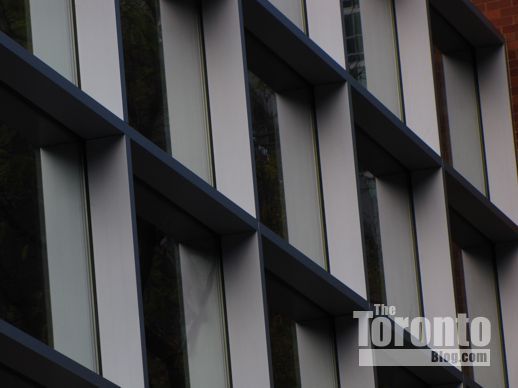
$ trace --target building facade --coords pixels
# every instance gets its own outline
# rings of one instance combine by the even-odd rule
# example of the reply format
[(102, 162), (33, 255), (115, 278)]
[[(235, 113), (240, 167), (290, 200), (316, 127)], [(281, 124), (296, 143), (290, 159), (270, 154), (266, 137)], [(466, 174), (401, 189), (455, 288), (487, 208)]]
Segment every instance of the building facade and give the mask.
[[(274, 388), (518, 387), (518, 231), (518, 180), (505, 41), (495, 27), (467, 0), (0, 0), (0, 387), (240, 387)], [(428, 342), (425, 320), (465, 317), (470, 337), (450, 344), (453, 353), (483, 350), (490, 354), (490, 366), (448, 363), (426, 367), (410, 362), (383, 366), (379, 358), (363, 365), (360, 350), (371, 352), (375, 341), (360, 349), (365, 331), (355, 312), (374, 312), (380, 304), (395, 309), (371, 332), (391, 336), (406, 350), (415, 350), (416, 336), (428, 345), (421, 349), (427, 358), (437, 347)], [(394, 317), (423, 322), (416, 333)], [(482, 317), (491, 323), (486, 333), (478, 324)], [(479, 334), (491, 336), (484, 345)]]

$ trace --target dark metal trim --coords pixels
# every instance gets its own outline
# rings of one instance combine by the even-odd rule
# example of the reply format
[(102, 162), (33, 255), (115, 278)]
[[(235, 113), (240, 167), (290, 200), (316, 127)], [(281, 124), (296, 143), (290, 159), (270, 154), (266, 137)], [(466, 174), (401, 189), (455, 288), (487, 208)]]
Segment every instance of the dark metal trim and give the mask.
[(243, 13), (245, 28), (310, 84), (317, 85), (343, 82), (345, 78), (345, 70), (309, 38), (294, 24), (267, 0), (243, 0)]
[(257, 220), (184, 166), (139, 133), (133, 133), (132, 151), (134, 175), (210, 229), (220, 235), (237, 234), (256, 231)]
[(348, 315), (357, 310), (370, 310), (368, 302), (317, 264), (264, 225), (259, 224), (259, 232), (261, 237), (264, 255), (264, 262), (266, 269), (332, 316), (339, 316)]
[(430, 0), (430, 5), (461, 34), (474, 48), (479, 48), (504, 45), (505, 40), (498, 30), (494, 26), (469, 0)]
[(443, 168), (445, 173), (445, 184), (447, 192), (449, 205), (473, 226), (488, 238), (492, 243), (500, 243), (518, 241), (518, 226), (510, 219), (496, 206), (491, 202), (460, 174), (449, 165), (444, 164)]
[(81, 388), (116, 388), (117, 386), (94, 372), (84, 367), (41, 342), (4, 321), (0, 319), (0, 360), (1, 364), (37, 383), (47, 387), (64, 388), (74, 387)]

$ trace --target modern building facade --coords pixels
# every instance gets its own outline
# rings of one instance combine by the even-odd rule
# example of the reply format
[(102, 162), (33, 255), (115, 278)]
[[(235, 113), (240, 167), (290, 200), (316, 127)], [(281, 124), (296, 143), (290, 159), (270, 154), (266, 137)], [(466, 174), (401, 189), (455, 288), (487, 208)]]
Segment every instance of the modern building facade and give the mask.
[[(385, 387), (518, 387), (518, 200), (518, 181), (505, 41), (491, 23), (467, 0), (0, 0), (0, 367), (0, 387), (223, 387), (330, 388)], [(417, 365), (359, 366), (359, 339), (363, 333), (354, 311), (374, 311), (376, 303), (395, 307), (399, 317), (428, 319), (463, 316), (490, 320), (490, 366), (450, 365), (423, 367)], [(395, 327), (406, 350), (412, 348), (414, 339), (407, 329)], [(453, 350), (476, 349), (476, 333), (472, 331), (469, 345), (455, 341)]]

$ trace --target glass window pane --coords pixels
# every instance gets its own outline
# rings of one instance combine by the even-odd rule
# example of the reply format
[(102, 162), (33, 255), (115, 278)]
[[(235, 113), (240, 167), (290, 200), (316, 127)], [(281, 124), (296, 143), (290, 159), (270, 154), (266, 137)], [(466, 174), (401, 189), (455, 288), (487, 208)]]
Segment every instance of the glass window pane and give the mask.
[(168, 134), (168, 115), (166, 103), (166, 94), (164, 80), (164, 66), (162, 56), (160, 20), (158, 0), (145, 1), (141, 0), (120, 0), (122, 34), (124, 53), (124, 66), (129, 124), (141, 132), (148, 138), (164, 150), (170, 150)]
[(81, 147), (76, 142), (41, 148), (34, 144), (19, 131), (0, 122), (0, 294), (0, 318), (5, 320), (92, 370), (97, 370), (96, 328), (95, 324), (93, 282), (91, 276), (87, 212)]
[[(433, 55), (434, 77), (438, 115), (441, 155), (444, 161), (452, 166), (483, 194), (488, 195), (486, 160), (485, 162), (484, 138), (481, 120), (480, 103), (478, 93), (477, 66), (474, 48), (448, 23), (437, 12), (432, 12), (431, 16), (433, 39)], [(445, 31), (441, 35), (437, 31)]]
[(383, 254), (383, 266), (385, 285), (386, 301), (388, 305), (396, 306), (398, 316), (402, 316), (411, 318), (421, 316), (420, 279), (417, 261), (417, 253), (414, 232), (415, 227), (412, 203), (412, 193), (410, 185), (410, 179), (406, 173), (399, 173), (377, 178), (376, 183), (379, 221)]
[(256, 177), (259, 200), (260, 218), (263, 223), (282, 237), (288, 238), (283, 182), (282, 163), (279, 135), (276, 98), (274, 91), (252, 73), (249, 72), (251, 109), (253, 124), (253, 137), (255, 156)]
[(395, 22), (393, 11), (393, 0), (366, 1), (352, 0), (342, 2), (344, 19), (346, 49), (348, 68), (351, 74), (388, 108), (399, 117), (403, 117), (400, 86), (400, 74)]
[(46, 259), (44, 251), (43, 209), (40, 194), (40, 182), (39, 159), (37, 151), (21, 136), (19, 132), (0, 123), (0, 261), (1, 268), (0, 273), (0, 317), (48, 345), (52, 340), (52, 328), (48, 300), (49, 294), (46, 273)]
[[(399, 316), (417, 317), (421, 316), (422, 310), (420, 280), (415, 233), (415, 224), (411, 184), (410, 178), (406, 172), (400, 171), (380, 172), (380, 169), (386, 168), (392, 162), (394, 169), (398, 164), (387, 155), (382, 156), (383, 150), (374, 148), (368, 150), (366, 140), (362, 137), (358, 154), (360, 159), (360, 201), (364, 243), (369, 301), (373, 303), (395, 306)], [(379, 152), (377, 163), (374, 158), (370, 158), (373, 152)], [(375, 176), (370, 170), (366, 169), (366, 163), (380, 176)]]
[(260, 218), (265, 225), (283, 237), (324, 268), (327, 264), (326, 260), (320, 187), (320, 177), (313, 112), (312, 95), (309, 89), (302, 89), (277, 93), (253, 74), (249, 73), (252, 114), (253, 139), (255, 152), (256, 179), (259, 196)]
[(201, 11), (199, 4), (188, 0), (120, 0), (128, 116), (129, 124), (139, 131), (165, 151), (170, 152), (179, 161), (209, 183), (214, 183), (210, 134), (210, 120), (202, 28)]
[(229, 379), (226, 358), (226, 340), (219, 254), (217, 240), (199, 241), (187, 244), (180, 243), (171, 236), (139, 217), (138, 227), (141, 279), (149, 379), (151, 387), (227, 387)]
[(455, 212), (451, 210), (449, 219), (450, 223), (450, 231), (452, 239), (452, 266), (454, 278), (454, 286), (457, 314), (465, 314), (468, 318), (468, 344), (461, 345), (462, 349), (476, 349), (475, 344), (470, 339), (469, 322), (478, 317), (483, 317), (488, 319), (491, 325), (491, 336), (489, 344), (482, 349), (490, 349), (490, 366), (462, 365), (463, 373), (473, 379), (482, 386), (504, 387), (506, 377), (501, 327), (501, 316), (498, 286), (498, 277), (495, 259), (495, 247), (482, 234)]
[(361, 171), (359, 176), (360, 180), (361, 215), (364, 238), (364, 245), (366, 260), (368, 295), (370, 303), (386, 304), (385, 281), (384, 276), (380, 229), (376, 185), (376, 178), (368, 171)]
[(29, 7), (27, 1), (13, 0), (0, 0), (0, 30), (9, 36), (26, 49), (30, 49), (32, 46), (29, 15)]
[(166, 83), (172, 155), (209, 183), (213, 182), (212, 174), (210, 134), (210, 123), (208, 110), (204, 51), (201, 24), (201, 9), (190, 0), (161, 1), (161, 21), (164, 56), (165, 79)]
[(63, 76), (73, 83), (78, 84), (78, 79), (75, 41), (73, 4), (71, 0), (0, 0), (0, 31), (5, 33), (46, 63)]
[(281, 12), (293, 23), (300, 29), (305, 32), (307, 32), (306, 22), (305, 5), (305, 0), (270, 0), (271, 3)]
[(73, 4), (71, 0), (29, 0), (32, 38), (32, 49), (34, 54), (71, 82), (78, 84), (78, 78), (76, 62), (76, 56), (73, 13)]
[(275, 387), (279, 387), (292, 388), (301, 387), (297, 345), (296, 329), (294, 321), (280, 313), (274, 313), (269, 316), (270, 330), (270, 338), (274, 384)]
[[(332, 320), (325, 315), (320, 309), (281, 281), (267, 273), (266, 273), (269, 316), (269, 336), (272, 361), (273, 384), (275, 388), (334, 388), (338, 386), (336, 365), (335, 338)], [(297, 308), (293, 308), (295, 304)]]
[(85, 204), (85, 187), (81, 147), (75, 143), (40, 148), (41, 186), (44, 210), (50, 314), (52, 318), (54, 348), (93, 370), (97, 370), (96, 338), (93, 305), (93, 283), (89, 251), (87, 210)]
[(486, 190), (485, 164), (481, 128), (479, 117), (479, 107), (475, 75), (475, 65), (472, 53), (467, 51), (443, 55), (442, 61), (446, 102), (447, 106), (449, 137), (451, 152), (452, 165), (480, 191), (485, 194)]
[(297, 344), (301, 381), (301, 387), (306, 388), (316, 387), (323, 388), (338, 388), (335, 352), (334, 332), (332, 320), (324, 318), (322, 319), (310, 320), (296, 323)]

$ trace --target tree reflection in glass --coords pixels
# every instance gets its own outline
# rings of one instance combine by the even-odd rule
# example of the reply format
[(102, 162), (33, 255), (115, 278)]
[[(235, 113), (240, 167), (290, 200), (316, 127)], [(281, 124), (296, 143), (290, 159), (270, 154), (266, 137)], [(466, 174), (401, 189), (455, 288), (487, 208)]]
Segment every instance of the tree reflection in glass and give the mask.
[(366, 260), (369, 301), (372, 303), (386, 303), (386, 299), (381, 242), (380, 226), (378, 208), (376, 185), (376, 178), (368, 171), (360, 171), (361, 215), (364, 237), (364, 241)]
[(274, 387), (285, 388), (301, 388), (298, 355), (296, 329), (295, 322), (291, 319), (282, 314), (270, 312), (269, 324), (273, 374), (274, 382)]
[(251, 108), (256, 177), (259, 200), (260, 216), (260, 221), (281, 236), (287, 239), (288, 235), (283, 183), (281, 154), (276, 99), (274, 91), (251, 72), (249, 72), (249, 84)]
[(129, 124), (164, 150), (170, 152), (168, 121), (163, 60), (159, 5), (157, 0), (121, 0), (120, 5), (125, 71), (127, 101)]
[(31, 46), (29, 12), (29, 8), (28, 1), (20, 0), (0, 0), (0, 30), (16, 41), (18, 43), (25, 48), (30, 50)]
[(48, 344), (51, 342), (50, 311), (48, 307), (48, 286), (45, 278), (46, 264), (44, 253), (44, 229), (40, 182), (39, 155), (37, 151), (19, 132), (0, 123), (0, 318), (12, 324), (36, 338)]
[(183, 301), (178, 246), (171, 238), (146, 221), (139, 219), (138, 224), (139, 243), (141, 263), (141, 282), (143, 299), (149, 382), (151, 387), (189, 387), (187, 353), (184, 329), (185, 325), (183, 313)]

